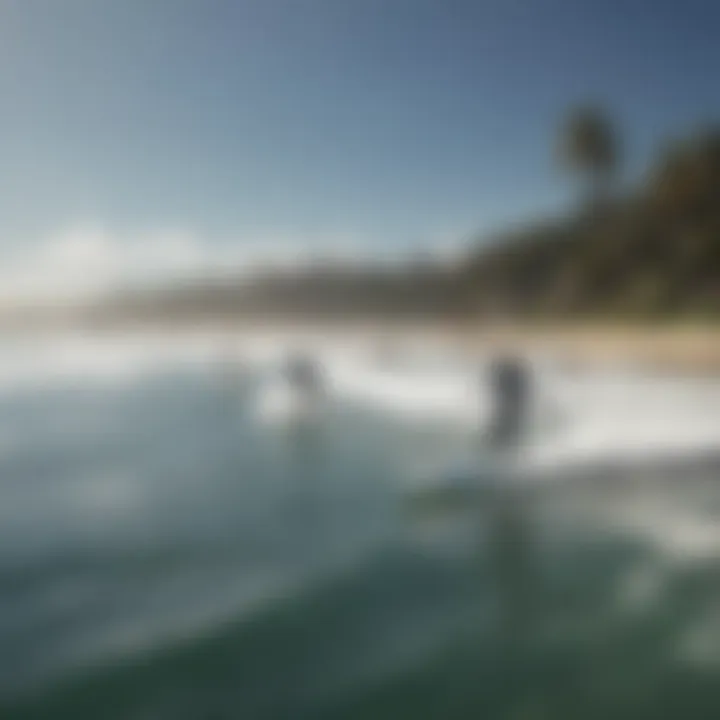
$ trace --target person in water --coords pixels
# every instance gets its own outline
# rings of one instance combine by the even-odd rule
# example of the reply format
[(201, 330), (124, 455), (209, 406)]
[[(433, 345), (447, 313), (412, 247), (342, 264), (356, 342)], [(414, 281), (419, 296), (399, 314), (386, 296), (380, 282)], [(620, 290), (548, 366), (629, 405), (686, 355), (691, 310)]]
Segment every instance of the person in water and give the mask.
[(491, 416), (488, 439), (491, 445), (499, 449), (507, 449), (518, 444), (526, 427), (529, 410), (531, 385), (529, 368), (520, 358), (512, 356), (501, 356), (491, 364), (490, 373)]
[(287, 378), (291, 384), (308, 398), (315, 398), (320, 395), (322, 387), (322, 383), (318, 366), (310, 357), (299, 355), (292, 358), (289, 362), (286, 371)]

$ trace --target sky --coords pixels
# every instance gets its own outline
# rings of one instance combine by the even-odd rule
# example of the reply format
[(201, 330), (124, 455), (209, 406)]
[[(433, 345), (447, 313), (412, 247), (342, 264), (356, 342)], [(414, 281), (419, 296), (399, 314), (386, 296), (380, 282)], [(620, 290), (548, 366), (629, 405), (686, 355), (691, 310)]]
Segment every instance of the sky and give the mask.
[(663, 141), (719, 117), (720, 5), (710, 0), (229, 0), (0, 0), (0, 266), (0, 285), (44, 285), (63, 278), (70, 285), (123, 274), (231, 263), (255, 253), (293, 248), (332, 248), (381, 255), (462, 243), (526, 219), (561, 212), (575, 197), (571, 183), (553, 165), (553, 146), (563, 114), (577, 103), (596, 102), (606, 108), (622, 132), (627, 177), (637, 177)]

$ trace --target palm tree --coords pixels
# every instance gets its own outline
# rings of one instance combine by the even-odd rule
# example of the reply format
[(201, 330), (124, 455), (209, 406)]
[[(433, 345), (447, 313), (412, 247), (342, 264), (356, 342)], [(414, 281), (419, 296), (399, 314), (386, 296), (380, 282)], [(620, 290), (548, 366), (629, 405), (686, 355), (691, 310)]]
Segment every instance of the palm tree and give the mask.
[(561, 130), (559, 146), (559, 159), (564, 167), (574, 173), (583, 177), (586, 185), (588, 198), (594, 206), (606, 198), (613, 182), (619, 162), (619, 145), (612, 122), (608, 118), (599, 108), (588, 106), (574, 109), (569, 113)]

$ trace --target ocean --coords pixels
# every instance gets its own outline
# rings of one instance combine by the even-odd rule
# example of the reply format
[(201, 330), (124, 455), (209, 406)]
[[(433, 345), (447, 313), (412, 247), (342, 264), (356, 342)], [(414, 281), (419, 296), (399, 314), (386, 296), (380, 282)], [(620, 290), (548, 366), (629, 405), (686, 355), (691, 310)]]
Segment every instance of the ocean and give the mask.
[[(284, 409), (276, 367), (285, 349), (275, 342), (214, 336), (135, 336), (5, 339), (0, 356), (0, 718), (126, 720), (497, 718), (520, 720), (575, 718), (720, 718), (720, 424), (720, 379), (657, 376), (625, 368), (589, 371), (537, 360), (533, 436), (507, 467), (491, 464), (476, 440), (485, 405), (479, 364), (433, 350), (379, 360), (347, 346), (314, 348), (327, 381), (327, 399), (312, 422), (295, 422)], [(454, 508), (417, 506), (411, 499), (458, 480), (487, 487)]]

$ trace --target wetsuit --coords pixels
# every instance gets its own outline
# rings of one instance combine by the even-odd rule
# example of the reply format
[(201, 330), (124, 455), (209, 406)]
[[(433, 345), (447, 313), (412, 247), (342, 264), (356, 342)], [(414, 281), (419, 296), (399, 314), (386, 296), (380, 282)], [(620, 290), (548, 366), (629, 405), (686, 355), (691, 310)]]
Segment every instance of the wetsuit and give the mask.
[(512, 357), (497, 359), (491, 367), (490, 384), (491, 382), (492, 409), (490, 429), (490, 443), (496, 447), (506, 448), (515, 444), (520, 440), (527, 418), (530, 391), (529, 371), (521, 360)]

